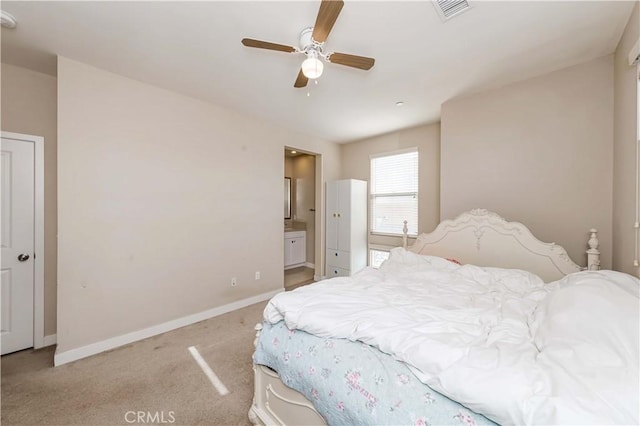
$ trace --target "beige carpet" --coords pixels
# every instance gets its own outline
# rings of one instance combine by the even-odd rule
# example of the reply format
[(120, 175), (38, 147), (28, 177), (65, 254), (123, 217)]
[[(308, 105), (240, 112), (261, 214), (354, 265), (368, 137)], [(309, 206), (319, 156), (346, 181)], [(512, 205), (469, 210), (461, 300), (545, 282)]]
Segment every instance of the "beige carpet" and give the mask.
[[(249, 425), (247, 414), (253, 396), (253, 375), (251, 358), (253, 351), (254, 325), (260, 321), (266, 301), (218, 317), (65, 365), (53, 368), (53, 347), (36, 351), (28, 350), (5, 356), (1, 358), (1, 421), (3, 426), (14, 425), (126, 425), (138, 415), (126, 412), (148, 412), (158, 420), (164, 419), (164, 424), (199, 425)], [(219, 394), (188, 352), (189, 346), (194, 346), (231, 393), (225, 396)]]

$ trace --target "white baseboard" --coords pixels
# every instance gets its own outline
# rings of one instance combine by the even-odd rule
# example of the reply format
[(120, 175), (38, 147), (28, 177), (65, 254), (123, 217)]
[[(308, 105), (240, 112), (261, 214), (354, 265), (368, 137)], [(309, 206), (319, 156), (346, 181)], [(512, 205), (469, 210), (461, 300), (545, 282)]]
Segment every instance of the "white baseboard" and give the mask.
[(50, 335), (44, 336), (43, 345), (42, 347), (45, 347), (55, 345), (57, 342), (57, 334), (54, 334)]
[(269, 299), (285, 289), (280, 289), (237, 301), (202, 312), (173, 320), (151, 327), (104, 340), (81, 347), (62, 352), (56, 351), (54, 358), (54, 366), (62, 365), (131, 343), (205, 320), (217, 316)]
[(315, 269), (315, 264), (307, 262), (303, 263), (300, 263), (284, 267), (284, 270), (288, 270), (297, 268), (302, 267), (307, 267), (313, 269)]

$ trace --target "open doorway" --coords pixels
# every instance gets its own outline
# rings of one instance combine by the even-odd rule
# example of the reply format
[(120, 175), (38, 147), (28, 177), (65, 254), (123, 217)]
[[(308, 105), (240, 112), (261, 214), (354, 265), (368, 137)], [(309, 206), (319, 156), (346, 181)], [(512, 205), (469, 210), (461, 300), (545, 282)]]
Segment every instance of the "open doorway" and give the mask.
[(285, 189), (284, 252), (284, 286), (287, 291), (313, 282), (316, 275), (316, 250), (318, 234), (316, 224), (317, 217), (316, 198), (317, 187), (316, 176), (316, 154), (285, 146), (284, 153)]

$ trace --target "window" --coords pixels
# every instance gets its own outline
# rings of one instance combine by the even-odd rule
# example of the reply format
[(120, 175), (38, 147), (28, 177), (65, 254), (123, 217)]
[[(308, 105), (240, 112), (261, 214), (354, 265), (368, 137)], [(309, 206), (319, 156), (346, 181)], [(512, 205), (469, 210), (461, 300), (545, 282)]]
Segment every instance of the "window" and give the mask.
[(388, 250), (383, 250), (372, 248), (370, 248), (369, 253), (369, 265), (374, 268), (379, 268), (382, 263), (389, 258), (390, 254)]
[(418, 223), (418, 153), (417, 148), (371, 157), (371, 182), (370, 186), (371, 208), (371, 219), (370, 224), (372, 233), (402, 235), (405, 219), (407, 223), (409, 235), (417, 235)]

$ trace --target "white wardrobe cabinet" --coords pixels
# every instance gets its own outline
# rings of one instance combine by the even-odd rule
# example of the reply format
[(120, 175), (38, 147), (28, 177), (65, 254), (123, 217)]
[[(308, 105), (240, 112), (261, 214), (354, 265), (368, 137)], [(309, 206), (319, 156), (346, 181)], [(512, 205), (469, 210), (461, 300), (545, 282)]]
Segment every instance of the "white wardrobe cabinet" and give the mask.
[(349, 276), (365, 267), (367, 263), (367, 181), (348, 179), (328, 182), (326, 190), (327, 195), (326, 200), (326, 274), (328, 278), (339, 276)]

